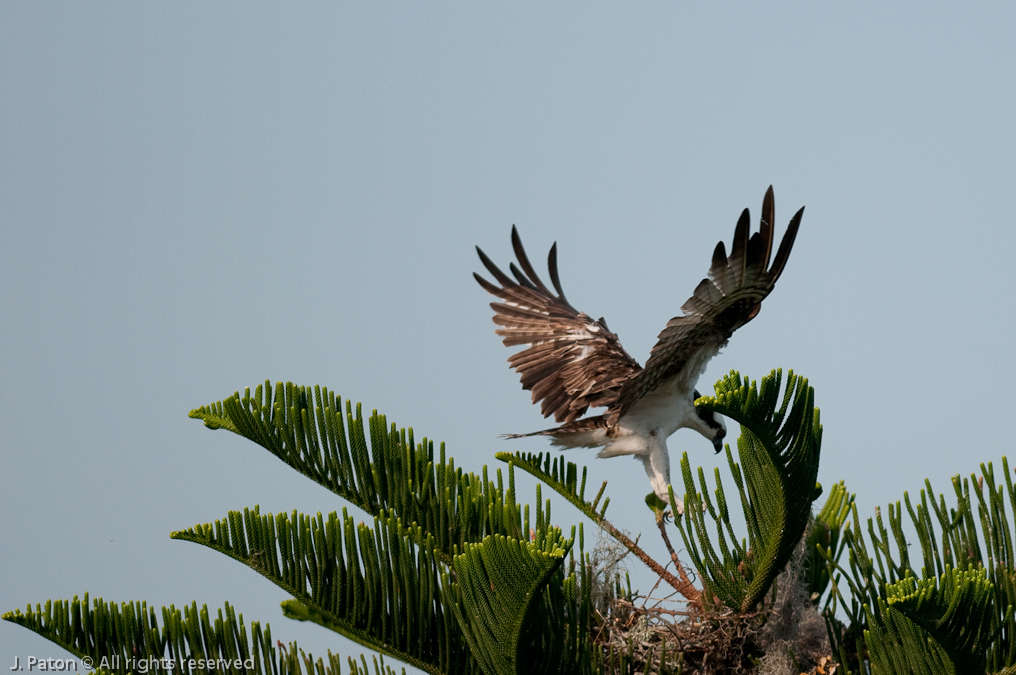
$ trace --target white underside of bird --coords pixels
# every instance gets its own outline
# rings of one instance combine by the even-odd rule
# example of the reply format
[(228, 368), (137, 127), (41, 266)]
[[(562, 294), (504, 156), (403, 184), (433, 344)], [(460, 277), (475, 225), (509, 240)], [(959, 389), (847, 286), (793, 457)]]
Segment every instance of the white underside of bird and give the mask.
[[(717, 451), (721, 448), (722, 440), (726, 433), (726, 426), (721, 416), (712, 417), (720, 430), (707, 424), (694, 405), (696, 380), (714, 354), (720, 351), (718, 347), (712, 350), (703, 350), (698, 356), (699, 364), (690, 364), (683, 377), (674, 377), (636, 402), (614, 427), (599, 427), (585, 430), (550, 433), (552, 445), (564, 448), (602, 448), (596, 456), (606, 458), (629, 455), (641, 461), (656, 495), (665, 502), (669, 502), (670, 460), (667, 439), (681, 428), (693, 429), (712, 441)], [(684, 510), (680, 498), (674, 506), (679, 512)], [(687, 377), (693, 368), (694, 378)]]

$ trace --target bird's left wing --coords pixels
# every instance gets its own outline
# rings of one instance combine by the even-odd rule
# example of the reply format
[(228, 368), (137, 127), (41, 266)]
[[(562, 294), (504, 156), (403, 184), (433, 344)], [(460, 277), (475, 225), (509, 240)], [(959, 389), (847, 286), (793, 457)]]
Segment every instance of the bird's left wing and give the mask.
[(609, 412), (609, 421), (612, 425), (638, 400), (671, 378), (680, 377), (680, 387), (690, 391), (709, 358), (726, 343), (733, 332), (756, 316), (763, 301), (773, 289), (789, 257), (804, 211), (803, 206), (791, 220), (770, 267), (773, 238), (774, 206), (773, 190), (770, 186), (764, 198), (760, 230), (749, 237), (750, 225), (749, 209), (744, 209), (736, 226), (731, 252), (728, 257), (722, 240), (715, 247), (708, 278), (702, 280), (682, 307), (683, 315), (671, 319), (659, 336), (644, 369), (625, 383), (616, 403)]
[(510, 366), (520, 374), (523, 388), (532, 391), (533, 403), (542, 401), (541, 410), (545, 417), (553, 416), (558, 423), (569, 423), (581, 417), (589, 407), (610, 406), (614, 404), (622, 384), (642, 368), (623, 348), (617, 336), (608, 329), (603, 319), (595, 320), (574, 308), (565, 297), (558, 275), (555, 244), (549, 252), (548, 267), (556, 295), (540, 279), (527, 257), (516, 229), (512, 228), (512, 241), (519, 267), (512, 263), (509, 268), (516, 280), (505, 274), (477, 247), (480, 259), (499, 286), (474, 273), (476, 279), (483, 288), (504, 301), (491, 303), (494, 313), (493, 321), (500, 326), (496, 333), (503, 337), (504, 346), (530, 345), (509, 358)]

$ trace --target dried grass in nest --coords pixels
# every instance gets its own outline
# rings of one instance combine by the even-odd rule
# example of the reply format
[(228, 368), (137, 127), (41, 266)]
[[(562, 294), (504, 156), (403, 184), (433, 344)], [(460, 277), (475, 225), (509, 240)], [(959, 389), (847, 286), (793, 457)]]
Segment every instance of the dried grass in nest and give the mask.
[(762, 619), (758, 613), (739, 615), (727, 610), (703, 610), (690, 606), (683, 610), (666, 609), (659, 601), (655, 606), (639, 605), (618, 598), (595, 639), (609, 653), (627, 657), (631, 672), (647, 672), (659, 675), (675, 673), (705, 675), (738, 675), (758, 672), (754, 660), (764, 656), (756, 641)]
[[(699, 675), (833, 675), (838, 671), (829, 646), (824, 619), (811, 600), (802, 572), (805, 551), (803, 537), (789, 563), (774, 583), (774, 591), (757, 612), (737, 613), (714, 602), (703, 607), (701, 600), (676, 599), (674, 595), (659, 599), (651, 598), (663, 582), (662, 577), (647, 596), (617, 597), (621, 590), (619, 582), (627, 551), (611, 539), (601, 538), (593, 554), (590, 568), (595, 610), (601, 620), (593, 641), (602, 647), (607, 656), (606, 672)], [(661, 523), (661, 532), (675, 564), (679, 564)]]
[(764, 611), (740, 614), (725, 608), (704, 609), (690, 605), (680, 610), (667, 608), (664, 604), (677, 606), (677, 600), (658, 600), (652, 605), (646, 600), (640, 605), (624, 599), (615, 599), (607, 616), (603, 616), (599, 632), (594, 639), (608, 654), (608, 672), (697, 675), (834, 675), (837, 669), (831, 655), (792, 655), (791, 645), (784, 641), (773, 641), (764, 624), (772, 617), (772, 606)]

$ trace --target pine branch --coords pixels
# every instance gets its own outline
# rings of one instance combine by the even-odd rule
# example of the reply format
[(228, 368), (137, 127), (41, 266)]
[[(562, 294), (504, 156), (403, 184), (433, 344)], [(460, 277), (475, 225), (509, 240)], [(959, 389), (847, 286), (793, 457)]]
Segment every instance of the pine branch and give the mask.
[[(95, 598), (90, 604), (86, 593), (83, 600), (48, 601), (34, 610), (29, 606), (24, 613), (18, 610), (4, 614), (2, 618), (26, 627), (66, 649), (80, 659), (85, 669), (96, 668), (97, 672), (121, 673), (138, 672), (183, 674), (217, 672), (269, 675), (342, 675), (341, 658), (329, 652), (326, 661), (304, 653), (294, 641), (287, 647), (280, 642), (273, 642), (270, 627), (266, 624), (263, 630), (258, 622), (252, 622), (249, 637), (243, 620), (227, 602), (213, 620), (206, 605), (199, 610), (195, 602), (181, 611), (173, 606), (161, 609), (162, 623), (160, 627), (156, 610), (143, 602), (107, 603)], [(367, 663), (361, 656), (362, 666), (348, 659), (349, 675), (368, 675)], [(393, 670), (385, 666), (383, 660), (373, 668), (377, 675), (395, 675)]]
[(956, 675), (953, 664), (943, 649), (921, 628), (900, 612), (886, 606), (885, 601), (880, 599), (877, 612), (865, 605), (869, 628), (864, 631), (865, 641), (872, 673), (876, 675), (896, 675), (904, 672), (913, 675)]
[(295, 598), (283, 605), (290, 617), (317, 622), (377, 651), (386, 653), (431, 673), (474, 673), (457, 624), (445, 605), (440, 583), (442, 564), (433, 554), (433, 538), (414, 523), (407, 527), (387, 512), (374, 519), (374, 528), (355, 523), (344, 508), (341, 518), (334, 511), (325, 519), (320, 513), (315, 517), (298, 514), (261, 515), (256, 509), (229, 513), (225, 519), (171, 534), (172, 538), (195, 542), (218, 551), (254, 569)]
[(584, 501), (584, 494), (588, 469), (583, 466), (581, 482), (577, 479), (577, 466), (561, 457), (552, 457), (551, 453), (517, 453), (500, 452), (495, 455), (499, 460), (509, 463), (509, 467), (517, 466), (548, 485), (634, 555), (655, 573), (690, 601), (697, 601), (700, 594), (684, 573), (683, 568), (677, 565), (682, 578), (675, 577), (626, 535), (606, 519), (604, 514), (609, 504), (609, 497), (599, 504), (608, 483), (604, 481), (592, 502)]
[(268, 381), (262, 386), (191, 411), (190, 417), (203, 420), (210, 429), (227, 429), (259, 444), (294, 469), (376, 517), (387, 511), (405, 523), (418, 523), (421, 532), (432, 533), (436, 555), (448, 564), (465, 543), (479, 541), (492, 533), (519, 539), (526, 537), (512, 487), (505, 492), (500, 471), (496, 483), (483, 478), (456, 468), (452, 459), (446, 460), (443, 444), (437, 458), (431, 441), (415, 442), (412, 429), (400, 430), (375, 411), (368, 420), (369, 434), (365, 430), (359, 403), (354, 416), (352, 404), (346, 400), (344, 415), (342, 399), (325, 388), (277, 384), (273, 389)]
[[(847, 491), (842, 481), (833, 485), (825, 504), (815, 517), (807, 533), (806, 545), (807, 559), (805, 566), (806, 583), (810, 594), (816, 603), (823, 594), (831, 581), (846, 542), (842, 537), (844, 527), (850, 515), (855, 496)], [(832, 594), (829, 601), (835, 601), (837, 594)]]
[(955, 665), (958, 672), (984, 672), (985, 668), (983, 647), (991, 629), (992, 595), (993, 587), (984, 569), (958, 570), (948, 568), (939, 579), (916, 580), (913, 576), (887, 587), (887, 605), (899, 611), (930, 634), (944, 650)]
[[(560, 537), (560, 531), (550, 526), (550, 501), (544, 506), (538, 485), (535, 521), (531, 530), (529, 508), (521, 509), (515, 500), (513, 467), (509, 466), (507, 491), (497, 471), (497, 483), (460, 471), (442, 455), (435, 461), (432, 443), (413, 444), (412, 430), (399, 432), (376, 413), (371, 418), (369, 448), (359, 408), (354, 418), (351, 405), (346, 403), (346, 422), (336, 411), (342, 402), (326, 390), (314, 389), (315, 408), (311, 411), (309, 390), (291, 385), (277, 386), (273, 393), (267, 382), (264, 387), (191, 412), (212, 428), (227, 428), (262, 445), (289, 465), (375, 515), (376, 539), (366, 538), (360, 525), (356, 547), (347, 545), (347, 561), (363, 560), (363, 577), (371, 576), (374, 581), (343, 580), (367, 598), (365, 607), (383, 606), (368, 621), (349, 607), (336, 607), (323, 600), (336, 594), (321, 587), (320, 576), (336, 555), (328, 546), (330, 528), (345, 532), (333, 538), (349, 538), (350, 524), (327, 525), (293, 514), (292, 523), (284, 516), (263, 519), (258, 513), (233, 513), (223, 521), (173, 535), (208, 545), (256, 569), (295, 597), (283, 605), (288, 616), (314, 621), (428, 671), (472, 672), (477, 665), (467, 657), (461, 631), (441, 598), (440, 567), (451, 564), (458, 550), (493, 533), (521, 542), (532, 538), (534, 544)], [(572, 589), (545, 609), (557, 608), (558, 621), (536, 621), (542, 639), (564, 629), (569, 662), (588, 664), (589, 588), (576, 586), (574, 574), (551, 585), (554, 589)], [(422, 623), (439, 627), (436, 632), (417, 629), (422, 638), (404, 639), (412, 630), (395, 631), (412, 611), (389, 617), (391, 599), (416, 592), (399, 584), (422, 574), (406, 561), (414, 555), (399, 548), (415, 543), (415, 555), (431, 554), (425, 574), (430, 595), (420, 603), (420, 612), (437, 611), (441, 618)], [(401, 540), (389, 541), (381, 530), (396, 523)], [(382, 570), (402, 564), (405, 569), (386, 578)], [(460, 662), (450, 662), (452, 653), (460, 655)], [(350, 562), (347, 566), (359, 573), (359, 567)], [(247, 542), (260, 542), (253, 550)]]
[[(693, 584), (676, 553), (667, 534), (665, 513), (664, 509), (656, 509), (655, 514), (656, 523), (662, 538), (678, 573), (680, 580), (680, 587), (675, 589), (688, 600), (694, 603), (701, 603), (701, 593)], [(670, 503), (677, 503), (672, 487), (668, 485)], [(650, 495), (655, 497), (655, 493)]]
[[(948, 573), (984, 571), (989, 585), (988, 627), (978, 633), (978, 646), (969, 651), (983, 655), (985, 669), (999, 672), (1016, 665), (1016, 571), (1013, 567), (1013, 531), (1008, 509), (1016, 510), (1016, 500), (1007, 459), (1002, 457), (1004, 484), (997, 484), (992, 463), (980, 464), (981, 473), (962, 480), (957, 476), (952, 478), (954, 506), (950, 506), (943, 494), (936, 495), (927, 479), (916, 502), (906, 492), (902, 503), (888, 504), (888, 530), (879, 509), (867, 522), (866, 530), (871, 543), (871, 554), (856, 509), (852, 507), (853, 525), (843, 533), (851, 567), (845, 577), (853, 596), (849, 608), (844, 604), (851, 621), (849, 629), (858, 639), (864, 640), (868, 630), (876, 639), (883, 640), (884, 622), (890, 621), (894, 631), (929, 636), (927, 615), (910, 617), (896, 608), (880, 609), (890, 598), (890, 589), (908, 579), (917, 579), (918, 575), (910, 558), (911, 547), (905, 536), (902, 522), (904, 510), (908, 513), (920, 544), (921, 569), (918, 584), (938, 583)], [(905, 621), (911, 621), (915, 627), (904, 628)]]
[[(757, 385), (733, 371), (715, 385), (716, 396), (699, 398), (696, 405), (722, 414), (741, 423), (741, 435), (737, 442), (740, 464), (735, 462), (728, 446), (727, 459), (739, 493), (748, 531), (748, 540), (739, 542), (732, 528), (718, 468), (715, 473), (715, 506), (710, 498), (703, 470), (699, 468), (697, 490), (686, 452), (681, 460), (682, 476), (686, 490), (684, 514), (676, 521), (695, 567), (710, 592), (736, 611), (749, 612), (763, 597), (787, 563), (811, 518), (811, 504), (820, 495), (816, 484), (822, 429), (814, 402), (814, 392), (805, 379), (790, 372), (781, 398), (782, 371), (774, 371)], [(715, 546), (706, 524), (706, 514), (715, 526)]]
[[(872, 657), (873, 672), (889, 674), (901, 672), (927, 673), (986, 673), (985, 645), (989, 642), (994, 610), (991, 584), (984, 569), (962, 571), (948, 567), (941, 577), (921, 580), (910, 576), (886, 587), (886, 600), (878, 599), (878, 613), (868, 611), (869, 629), (864, 632)], [(898, 668), (905, 663), (905, 672)]]
[[(571, 542), (559, 537), (540, 542), (524, 542), (493, 535), (478, 544), (467, 545), (465, 551), (455, 558), (456, 581), (445, 580), (449, 605), (453, 608), (471, 652), (486, 675), (515, 675), (534, 672), (574, 672), (561, 660), (565, 649), (564, 628), (566, 621), (559, 569)], [(551, 582), (555, 573), (558, 577), (557, 584)]]

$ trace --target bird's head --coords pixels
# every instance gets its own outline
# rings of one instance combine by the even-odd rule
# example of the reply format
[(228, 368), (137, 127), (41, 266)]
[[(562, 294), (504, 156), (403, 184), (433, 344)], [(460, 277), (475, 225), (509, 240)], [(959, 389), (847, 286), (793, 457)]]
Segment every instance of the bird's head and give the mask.
[[(724, 439), (726, 435), (726, 426), (722, 417), (714, 412), (700, 407), (696, 407), (689, 426), (696, 430), (712, 442), (716, 453), (718, 453), (724, 448)], [(699, 392), (695, 391), (694, 396), (695, 400), (700, 397)]]

